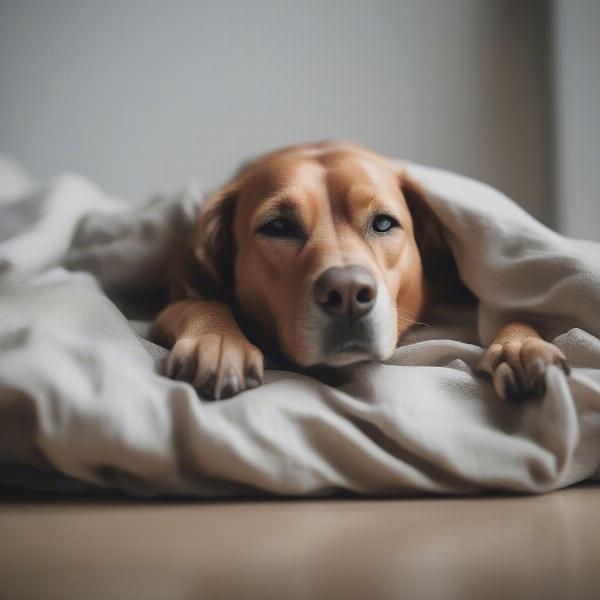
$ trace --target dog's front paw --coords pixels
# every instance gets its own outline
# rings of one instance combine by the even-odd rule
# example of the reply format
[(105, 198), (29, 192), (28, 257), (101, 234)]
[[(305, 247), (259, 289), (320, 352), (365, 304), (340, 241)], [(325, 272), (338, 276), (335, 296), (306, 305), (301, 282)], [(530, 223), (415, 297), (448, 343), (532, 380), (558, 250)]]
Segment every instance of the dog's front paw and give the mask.
[(480, 370), (492, 376), (495, 390), (500, 398), (515, 402), (519, 402), (528, 398), (541, 397), (545, 394), (546, 389), (545, 378), (547, 367), (551, 365), (555, 365), (562, 369), (564, 373), (568, 375), (570, 371), (565, 355), (554, 345), (541, 339), (532, 337), (522, 341), (513, 341), (502, 344), (493, 344), (486, 352), (480, 366)]
[(173, 347), (169, 356), (166, 369), (169, 377), (191, 383), (202, 396), (213, 399), (229, 398), (243, 391), (260, 385), (263, 378), (263, 353), (243, 337), (229, 334), (207, 333), (193, 338), (185, 337), (178, 340)]

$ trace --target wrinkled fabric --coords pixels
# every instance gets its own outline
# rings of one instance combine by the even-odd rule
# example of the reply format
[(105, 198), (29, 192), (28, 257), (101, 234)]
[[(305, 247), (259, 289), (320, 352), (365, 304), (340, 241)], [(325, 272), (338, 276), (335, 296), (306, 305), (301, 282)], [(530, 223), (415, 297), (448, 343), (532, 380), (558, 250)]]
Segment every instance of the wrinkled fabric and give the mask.
[[(99, 489), (145, 495), (237, 496), (265, 492), (290, 495), (321, 495), (347, 491), (361, 494), (474, 493), (490, 490), (542, 493), (600, 475), (600, 245), (565, 238), (544, 227), (497, 190), (461, 176), (409, 163), (399, 163), (428, 192), (428, 202), (443, 224), (463, 280), (480, 300), (476, 314), (449, 314), (411, 334), (385, 364), (366, 363), (351, 367), (337, 385), (285, 370), (267, 370), (264, 385), (222, 402), (203, 401), (189, 384), (170, 380), (163, 375), (167, 351), (147, 339), (149, 319), (160, 304), (168, 259), (175, 242), (190, 232), (201, 201), (193, 190), (136, 205), (112, 197), (81, 177), (64, 175), (44, 186), (9, 185), (6, 164), (0, 171), (0, 391), (0, 482), (38, 489), (80, 490)], [(574, 370), (569, 378), (555, 367), (548, 368), (546, 397), (517, 406), (497, 399), (490, 380), (477, 375), (477, 366), (499, 326), (514, 317), (529, 319), (566, 354)]]

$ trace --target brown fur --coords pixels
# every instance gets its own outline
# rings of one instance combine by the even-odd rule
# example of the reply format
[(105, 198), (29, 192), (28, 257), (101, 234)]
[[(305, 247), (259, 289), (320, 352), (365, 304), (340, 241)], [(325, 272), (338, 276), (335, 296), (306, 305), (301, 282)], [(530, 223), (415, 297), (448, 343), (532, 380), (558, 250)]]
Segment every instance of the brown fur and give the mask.
[[(356, 144), (335, 142), (290, 147), (262, 156), (245, 166), (233, 179), (208, 199), (199, 218), (196, 234), (175, 273), (172, 303), (159, 316), (156, 329), (162, 340), (172, 348), (168, 366), (169, 375), (190, 381), (208, 397), (227, 397), (261, 382), (263, 371), (263, 351), (284, 356), (289, 362), (305, 367), (327, 360), (316, 341), (321, 317), (315, 314), (312, 290), (319, 275), (328, 268), (357, 265), (367, 270), (375, 279), (380, 296), (393, 305), (384, 326), (394, 333), (393, 346), (422, 314), (427, 304), (441, 296), (467, 302), (470, 295), (460, 282), (452, 254), (445, 241), (442, 226), (428, 206), (424, 191), (383, 157)], [(501, 363), (502, 379), (494, 382), (501, 397), (522, 397), (542, 388), (540, 362), (565, 362), (559, 351), (542, 340), (533, 328), (519, 324), (505, 327), (486, 356), (482, 369), (495, 376)], [(260, 235), (260, 224), (282, 216), (301, 223), (302, 235), (290, 240)], [(390, 214), (402, 225), (387, 235), (377, 235), (368, 226), (376, 213)], [(520, 352), (525, 341), (529, 347), (529, 364), (524, 364)], [(379, 346), (373, 357), (383, 358), (394, 349), (388, 343), (384, 352)], [(509, 341), (511, 350), (509, 356), (503, 351)]]

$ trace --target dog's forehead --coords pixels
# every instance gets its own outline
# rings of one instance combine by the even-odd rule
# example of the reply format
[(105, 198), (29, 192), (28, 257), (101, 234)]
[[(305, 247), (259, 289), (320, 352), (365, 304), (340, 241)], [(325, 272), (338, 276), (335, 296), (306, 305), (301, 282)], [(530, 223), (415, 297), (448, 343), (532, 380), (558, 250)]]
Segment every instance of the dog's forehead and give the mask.
[(361, 156), (343, 154), (339, 156), (333, 155), (324, 161), (327, 171), (326, 176), (328, 195), (331, 201), (339, 203), (351, 204), (355, 201), (371, 197), (396, 197), (400, 195), (397, 174), (385, 162), (374, 160)]
[(295, 190), (313, 195), (319, 192), (323, 186), (324, 180), (324, 169), (318, 162), (304, 157), (278, 157), (260, 164), (250, 172), (245, 188), (256, 201), (264, 201), (286, 191)]
[(326, 201), (331, 204), (350, 203), (361, 198), (373, 196), (382, 196), (400, 197), (397, 174), (384, 162), (346, 152), (336, 152), (319, 156), (297, 155), (278, 157), (260, 164), (249, 173), (244, 190), (251, 204), (257, 205), (279, 195), (288, 195), (301, 202), (309, 198), (314, 201)]

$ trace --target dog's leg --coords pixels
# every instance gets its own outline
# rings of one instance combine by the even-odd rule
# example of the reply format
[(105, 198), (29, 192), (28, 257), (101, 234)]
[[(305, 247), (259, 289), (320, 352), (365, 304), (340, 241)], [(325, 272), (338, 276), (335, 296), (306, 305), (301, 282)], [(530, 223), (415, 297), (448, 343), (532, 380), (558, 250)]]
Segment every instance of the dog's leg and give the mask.
[(185, 300), (168, 305), (160, 314), (154, 324), (154, 332), (156, 339), (172, 348), (167, 363), (167, 374), (172, 378), (190, 382), (206, 397), (218, 399), (232, 396), (246, 389), (258, 386), (263, 379), (263, 354), (248, 341), (238, 326), (229, 308), (223, 302), (198, 300)]
[(523, 322), (511, 322), (499, 330), (494, 341), (486, 352), (480, 366), (481, 370), (492, 376), (495, 390), (501, 398), (518, 402), (530, 397), (542, 397), (545, 392), (545, 376), (547, 367), (553, 364), (559, 366), (568, 376), (570, 368), (564, 355), (556, 346), (542, 339), (536, 330), (528, 324)]

